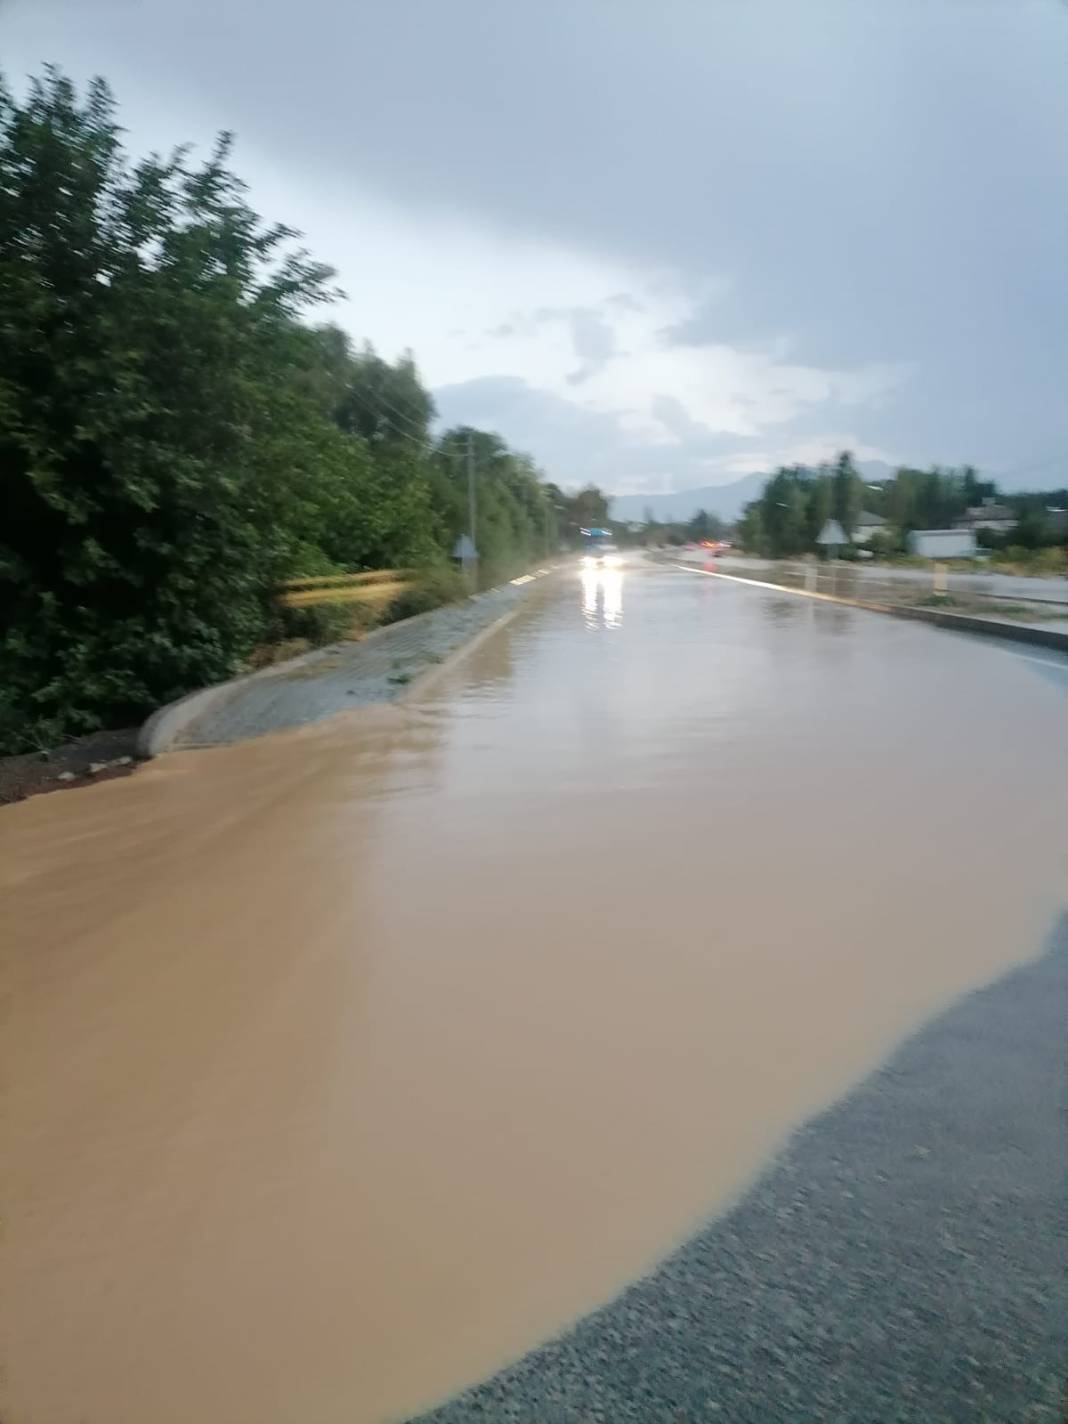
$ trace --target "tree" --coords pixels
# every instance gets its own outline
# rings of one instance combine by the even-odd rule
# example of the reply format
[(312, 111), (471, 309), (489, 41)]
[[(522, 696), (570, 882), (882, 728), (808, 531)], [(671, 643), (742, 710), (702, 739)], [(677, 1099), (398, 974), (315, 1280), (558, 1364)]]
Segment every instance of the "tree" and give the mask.
[(833, 504), (834, 514), (848, 538), (852, 537), (853, 532), (857, 525), (862, 508), (863, 483), (853, 464), (851, 455), (846, 451), (839, 456), (834, 468), (833, 483)]
[(434, 457), (434, 504), (440, 512), (442, 541), (449, 549), (467, 526), (468, 448), (469, 444), (476, 483), (476, 540), (480, 557), (480, 576), (484, 582), (511, 575), (555, 549), (559, 539), (556, 509), (550, 487), (542, 483), (530, 458), (513, 452), (499, 436), (460, 426), (443, 434)]
[[(100, 80), (80, 99), (70, 82), (50, 68), (20, 106), (0, 86), (0, 330), (5, 338), (0, 390), (0, 749), (129, 720), (184, 691), (229, 675), (278, 622), (277, 585), (286, 577), (379, 567), (444, 564), (466, 517), (466, 474), (452, 435), (436, 446), (428, 431), (435, 409), (409, 352), (392, 364), (333, 325), (310, 327), (304, 317), (334, 295), (329, 270), (295, 245), (291, 229), (266, 225), (248, 206), (224, 136), (199, 166), (183, 150), (130, 165), (122, 152), (112, 96)], [(486, 432), (475, 432), (485, 573), (513, 572), (556, 546), (560, 509), (531, 461)], [(592, 487), (582, 494), (594, 513), (607, 514), (606, 498)]]
[(807, 546), (805, 522), (805, 497), (800, 483), (795, 479), (786, 484), (784, 505), (779, 523), (777, 545), (777, 552), (783, 555), (793, 555), (804, 551)]
[(757, 500), (749, 503), (745, 506), (738, 524), (738, 538), (741, 545), (745, 550), (753, 554), (764, 555), (768, 553), (767, 538), (763, 517), (763, 500)]
[(93, 726), (102, 705), (117, 717), (132, 716), (192, 684), (225, 676), (264, 628), (266, 590), (286, 565), (289, 485), (320, 456), (313, 411), (288, 380), (293, 317), (329, 296), (329, 270), (292, 247), (288, 228), (265, 227), (245, 203), (240, 182), (226, 169), (230, 141), (223, 137), (206, 163), (194, 168), (183, 151), (125, 166), (110, 92), (97, 80), (81, 104), (70, 82), (50, 69), (21, 106), (0, 93), (0, 321), (9, 358), (0, 379), (0, 467), (3, 471), (3, 543), (0, 547), (0, 625), (5, 629), (0, 738), (31, 709), (46, 729)]
[(345, 383), (333, 416), (341, 428), (371, 441), (413, 441), (424, 445), (428, 438), (429, 425), (435, 411), (432, 399), (420, 382), (412, 353), (406, 353), (396, 365), (392, 365), (377, 355), (368, 343), (357, 358), (350, 356)]
[(686, 526), (686, 531), (690, 539), (695, 542), (708, 541), (718, 541), (723, 537), (724, 527), (723, 521), (717, 516), (703, 509), (699, 509)]
[(607, 525), (609, 517), (609, 504), (607, 496), (595, 485), (590, 484), (582, 488), (574, 495), (570, 497), (570, 519), (578, 528), (602, 527)]

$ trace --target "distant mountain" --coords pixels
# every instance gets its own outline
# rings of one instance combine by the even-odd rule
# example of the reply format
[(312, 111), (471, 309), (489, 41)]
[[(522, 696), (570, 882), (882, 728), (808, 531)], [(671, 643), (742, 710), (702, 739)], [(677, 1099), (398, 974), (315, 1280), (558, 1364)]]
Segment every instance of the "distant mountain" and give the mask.
[[(651, 509), (655, 519), (666, 522), (688, 520), (701, 509), (730, 521), (737, 519), (746, 503), (757, 498), (770, 476), (770, 471), (746, 476), (726, 484), (656, 494), (613, 496), (611, 502), (611, 518), (622, 521), (644, 521), (647, 510)], [(857, 462), (857, 470), (873, 483), (894, 477), (894, 467), (878, 460)]]
[(622, 521), (644, 521), (647, 510), (651, 509), (655, 519), (662, 521), (688, 520), (701, 508), (726, 520), (735, 520), (746, 503), (758, 497), (769, 475), (759, 472), (726, 484), (655, 494), (614, 496), (611, 501), (611, 518)]

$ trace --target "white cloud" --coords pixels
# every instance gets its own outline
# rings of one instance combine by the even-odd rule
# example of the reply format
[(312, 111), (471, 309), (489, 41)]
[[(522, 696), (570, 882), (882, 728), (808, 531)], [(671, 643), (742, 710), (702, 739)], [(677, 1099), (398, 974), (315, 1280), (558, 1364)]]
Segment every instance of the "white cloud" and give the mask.
[(843, 451), (848, 451), (859, 461), (877, 460), (890, 464), (896, 464), (899, 458), (891, 452), (865, 442), (854, 435), (839, 433), (773, 445), (724, 457), (713, 462), (718, 469), (737, 477), (752, 473), (761, 473), (778, 467), (797, 464), (811, 466), (832, 461)]
[(430, 388), (455, 387), (489, 378), (514, 378), (533, 391), (560, 399), (584, 414), (610, 416), (634, 444), (662, 449), (668, 473), (672, 455), (703, 439), (735, 437), (745, 450), (723, 472), (765, 467), (751, 451), (753, 441), (823, 407), (877, 406), (899, 386), (907, 373), (903, 367), (871, 363), (853, 370), (827, 369), (792, 361), (789, 333), (774, 337), (760, 347), (685, 343), (676, 334), (730, 291), (726, 277), (686, 282), (669, 271), (638, 267), (603, 255), (537, 241), (525, 241), (467, 220), (419, 217), (358, 191), (294, 190), (291, 174), (282, 180), (252, 155), (245, 163), (255, 202), (266, 211), (291, 213), (314, 250), (334, 262), (348, 298), (332, 315), (359, 340), (368, 339), (390, 357), (410, 346)]
[[(735, 436), (748, 441), (825, 406), (877, 406), (908, 376), (906, 367), (870, 363), (853, 370), (824, 369), (790, 360), (790, 333), (773, 337), (761, 347), (684, 343), (674, 334), (732, 290), (727, 277), (702, 282), (580, 249), (521, 239), (466, 219), (422, 218), (361, 191), (293, 188), (292, 174), (278, 175), (268, 162), (246, 153), (243, 163), (256, 205), (301, 227), (314, 251), (335, 264), (348, 300), (332, 314), (359, 339), (370, 339), (387, 356), (411, 346), (430, 387), (453, 386), (490, 376), (511, 376), (586, 411), (614, 415), (632, 440), (672, 449), (697, 436)], [(664, 419), (670, 402), (675, 419)]]
[[(617, 414), (628, 432), (637, 440), (667, 446), (680, 445), (697, 433), (754, 437), (824, 404), (849, 405), (873, 404), (886, 398), (907, 375), (903, 367), (871, 364), (851, 371), (804, 366), (784, 359), (785, 340), (773, 344), (766, 350), (743, 349), (722, 343), (695, 345), (677, 343), (670, 333), (685, 324), (708, 297), (659, 278), (649, 281), (633, 271), (591, 274), (601, 293), (591, 291), (582, 309), (553, 308), (512, 313), (506, 322), (470, 349), (467, 358), (476, 368), (469, 375), (505, 374), (520, 377), (589, 410)], [(614, 334), (610, 352), (582, 367), (583, 350), (575, 350), (574, 329), (579, 311), (587, 323), (595, 321)], [(622, 310), (603, 292), (626, 280), (633, 304)]]

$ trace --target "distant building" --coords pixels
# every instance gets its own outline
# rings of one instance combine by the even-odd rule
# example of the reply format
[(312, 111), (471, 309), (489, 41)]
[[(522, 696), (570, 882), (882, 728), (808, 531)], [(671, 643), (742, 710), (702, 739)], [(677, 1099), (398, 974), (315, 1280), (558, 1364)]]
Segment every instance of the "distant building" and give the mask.
[(977, 552), (977, 543), (974, 530), (961, 528), (933, 529), (912, 531), (908, 536), (908, 552), (914, 556), (938, 560), (973, 557)]
[(878, 514), (862, 511), (858, 518), (853, 530), (852, 543), (859, 545), (868, 543), (874, 534), (888, 528), (890, 522)]
[(1007, 532), (1014, 528), (1018, 521), (1012, 510), (1008, 506), (1001, 504), (990, 498), (985, 498), (981, 506), (967, 508), (963, 517), (958, 522), (957, 528), (974, 530), (985, 529), (997, 532)]

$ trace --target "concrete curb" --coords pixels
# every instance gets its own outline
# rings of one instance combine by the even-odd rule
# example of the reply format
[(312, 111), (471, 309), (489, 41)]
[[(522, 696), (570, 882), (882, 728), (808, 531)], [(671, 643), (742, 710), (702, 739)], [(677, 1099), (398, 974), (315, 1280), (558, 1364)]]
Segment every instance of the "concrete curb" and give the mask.
[[(348, 644), (336, 643), (311, 650), (295, 657), (196, 691), (158, 709), (147, 718), (138, 735), (137, 752), (140, 757), (151, 758), (169, 750), (177, 737), (193, 722), (216, 704), (236, 694), (250, 683), (290, 674), (297, 668), (311, 665)], [(389, 630), (412, 625), (429, 616), (431, 610), (371, 631), (360, 643), (365, 644)]]
[(525, 598), (519, 600), (495, 620), (477, 631), (465, 642), (456, 647), (439, 662), (431, 665), (415, 676), (396, 700), (402, 702), (414, 701), (442, 677), (449, 673), (468, 656), (510, 622), (528, 605)]
[(1021, 624), (1016, 624), (935, 609), (855, 599), (761, 580), (727, 574), (674, 561), (675, 568), (745, 585), (752, 585), (776, 591), (929, 623), (951, 630), (1050, 648), (1068, 654), (1068, 633)]
[[(158, 709), (148, 717), (138, 733), (136, 754), (142, 759), (151, 759), (172, 749), (175, 742), (189, 726), (217, 704), (237, 695), (250, 683), (291, 675), (295, 669), (312, 665), (349, 646), (345, 643), (336, 643), (316, 649), (256, 671), (196, 691)], [(513, 606), (453, 650), (440, 663), (434, 664), (414, 677), (394, 701), (407, 701), (424, 690), (433, 679), (447, 671), (482, 642), (510, 620), (527, 602), (521, 597)], [(361, 647), (401, 628), (410, 628), (430, 619), (441, 610), (437, 608), (376, 628), (359, 642)], [(544, 575), (533, 576), (539, 582)]]

